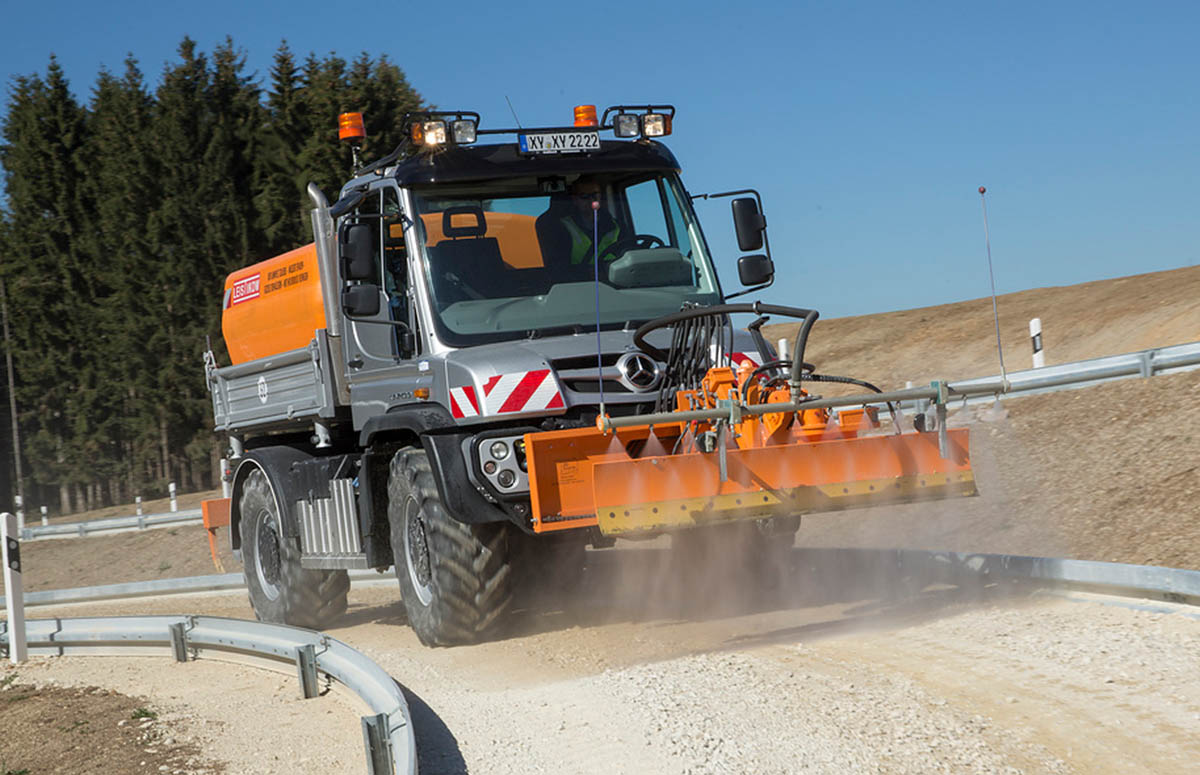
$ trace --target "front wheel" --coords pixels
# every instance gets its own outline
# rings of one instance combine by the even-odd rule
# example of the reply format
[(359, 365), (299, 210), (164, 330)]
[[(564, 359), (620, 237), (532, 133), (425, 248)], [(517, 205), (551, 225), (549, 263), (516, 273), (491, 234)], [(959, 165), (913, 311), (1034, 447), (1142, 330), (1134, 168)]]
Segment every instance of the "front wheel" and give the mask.
[(346, 571), (329, 571), (305, 569), (300, 566), (300, 549), (295, 539), (288, 539), (282, 532), (279, 507), (263, 471), (255, 470), (247, 477), (239, 502), (241, 544), (243, 549), (244, 573), (252, 607), (259, 621), (287, 624), (319, 630), (346, 611), (349, 582)]
[(388, 512), (395, 569), (410, 626), (424, 645), (445, 646), (475, 642), (489, 635), (512, 604), (512, 586), (507, 524), (499, 523), (467, 525), (450, 518), (444, 507), (425, 451), (411, 448), (398, 451), (391, 461), (388, 489)]

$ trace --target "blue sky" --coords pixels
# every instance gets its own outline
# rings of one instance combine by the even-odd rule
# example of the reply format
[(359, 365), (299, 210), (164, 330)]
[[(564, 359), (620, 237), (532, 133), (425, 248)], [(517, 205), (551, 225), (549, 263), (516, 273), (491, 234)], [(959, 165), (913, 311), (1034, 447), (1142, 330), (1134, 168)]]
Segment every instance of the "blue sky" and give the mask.
[[(507, 94), (524, 124), (564, 124), (577, 103), (672, 102), (678, 109), (672, 146), (692, 193), (754, 186), (762, 192), (779, 279), (763, 297), (772, 302), (817, 307), (826, 317), (907, 308), (984, 296), (988, 287), (978, 186), (986, 185), (998, 291), (1071, 283), (1199, 264), (1200, 185), (1200, 4), (1193, 2), (956, 2), (426, 3), (240, 3), (64, 2), (52, 4), (9, 3), (0, 37), (0, 70), (6, 77), (43, 71), (54, 51), (79, 95), (86, 98), (100, 66), (119, 71), (131, 51), (153, 83), (185, 34), (208, 52), (228, 34), (245, 51), (249, 69), (265, 77), (275, 48), (286, 38), (295, 53), (387, 54), (425, 97), (441, 107), (477, 110), (487, 125), (511, 125)], [(734, 244), (727, 202), (697, 204), (728, 288), (736, 284)]]

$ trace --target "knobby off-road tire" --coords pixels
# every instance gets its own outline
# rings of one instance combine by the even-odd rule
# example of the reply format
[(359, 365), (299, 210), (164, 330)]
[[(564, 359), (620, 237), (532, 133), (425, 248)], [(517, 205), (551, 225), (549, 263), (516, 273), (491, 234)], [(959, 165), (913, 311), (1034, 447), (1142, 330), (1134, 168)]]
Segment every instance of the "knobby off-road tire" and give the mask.
[[(490, 635), (512, 604), (512, 583), (507, 524), (501, 523), (470, 525), (458, 522), (448, 515), (439, 497), (437, 486), (425, 452), (417, 448), (397, 451), (391, 462), (388, 489), (388, 513), (396, 572), (410, 625), (424, 645), (447, 646), (476, 642)], [(465, 482), (450, 486), (469, 486)]]
[(345, 570), (332, 571), (303, 569), (300, 564), (300, 549), (297, 539), (284, 538), (281, 531), (280, 510), (262, 470), (255, 470), (248, 476), (239, 499), (241, 540), (245, 577), (253, 610), (260, 621), (286, 624), (320, 630), (347, 609), (348, 576)]

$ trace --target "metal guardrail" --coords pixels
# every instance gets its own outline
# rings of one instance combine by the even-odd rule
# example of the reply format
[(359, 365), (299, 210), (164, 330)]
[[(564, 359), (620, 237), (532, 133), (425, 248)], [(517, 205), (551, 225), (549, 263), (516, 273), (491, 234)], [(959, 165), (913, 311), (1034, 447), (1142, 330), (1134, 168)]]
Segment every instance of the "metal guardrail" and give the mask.
[[(159, 595), (230, 591), (245, 589), (243, 573), (228, 573), (122, 583), (76, 588), (27, 592), (23, 595), (25, 607), (123, 599)], [(395, 576), (389, 571), (382, 574), (372, 570), (352, 570), (347, 572), (355, 586), (377, 583), (395, 585)], [(0, 595), (0, 606), (5, 605), (6, 598)]]
[(191, 509), (172, 513), (107, 518), (82, 522), (66, 523), (24, 527), (21, 532), (21, 540), (28, 541), (51, 537), (77, 536), (82, 537), (90, 534), (111, 531), (135, 529), (144, 529), (174, 525), (202, 523), (201, 509)]
[[(383, 669), (347, 645), (325, 635), (297, 628), (206, 616), (149, 616), (35, 620), (27, 622), (29, 650), (39, 654), (108, 653), (116, 648), (158, 654), (166, 651), (182, 661), (209, 651), (233, 653), (259, 658), (272, 664), (295, 663), (304, 696), (313, 696), (319, 670), (358, 694), (376, 715), (363, 717), (364, 742), (368, 753), (368, 773), (416, 773), (417, 760), (410, 713), (399, 687)], [(1020, 580), (1046, 586), (1200, 606), (1200, 571), (1105, 562), (1008, 555), (898, 549), (832, 549), (800, 549), (808, 563), (828, 562), (840, 572), (909, 571), (926, 581), (986, 584), (996, 580)], [(88, 601), (115, 596), (241, 588), (241, 575), (226, 574), (34, 593), (26, 596), (31, 605), (39, 595), (41, 604)], [(0, 645), (7, 647), (7, 622), (0, 622)], [(357, 580), (378, 577), (374, 572), (351, 573)]]
[(1094, 592), (1113, 596), (1154, 600), (1200, 606), (1200, 570), (1193, 570), (1096, 561), (995, 554), (895, 549), (822, 548), (802, 550), (820, 562), (829, 562), (842, 569), (898, 569), (919, 572), (922, 578), (949, 582), (1007, 580), (1034, 582), (1042, 586)]
[[(1113, 380), (1132, 377), (1146, 377), (1200, 368), (1200, 342), (1190, 343), (1055, 365), (1007, 373), (1010, 386), (1008, 393), (1033, 393), (1081, 387)], [(957, 387), (969, 387), (997, 381), (998, 375), (958, 381), (953, 384)]]
[[(297, 669), (302, 696), (309, 698), (318, 695), (318, 674), (322, 673), (353, 691), (373, 713), (361, 719), (369, 775), (416, 775), (418, 759), (409, 708), (400, 687), (384, 669), (349, 645), (321, 633), (288, 626), (206, 616), (132, 616), (33, 620), (25, 622), (29, 653), (48, 655), (130, 653), (174, 656), (177, 661), (234, 654), (266, 663), (271, 669), (292, 663)], [(0, 622), (0, 645), (8, 646), (7, 622)]]

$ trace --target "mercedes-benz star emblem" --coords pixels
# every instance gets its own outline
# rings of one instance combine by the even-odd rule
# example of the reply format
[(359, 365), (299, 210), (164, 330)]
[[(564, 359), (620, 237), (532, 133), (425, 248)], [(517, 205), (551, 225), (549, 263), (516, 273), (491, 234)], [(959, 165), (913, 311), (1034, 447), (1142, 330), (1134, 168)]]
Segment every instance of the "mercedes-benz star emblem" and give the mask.
[(661, 373), (658, 365), (654, 359), (640, 352), (629, 352), (620, 357), (616, 364), (620, 374), (620, 381), (627, 387), (636, 392), (646, 392), (656, 387), (660, 379)]

